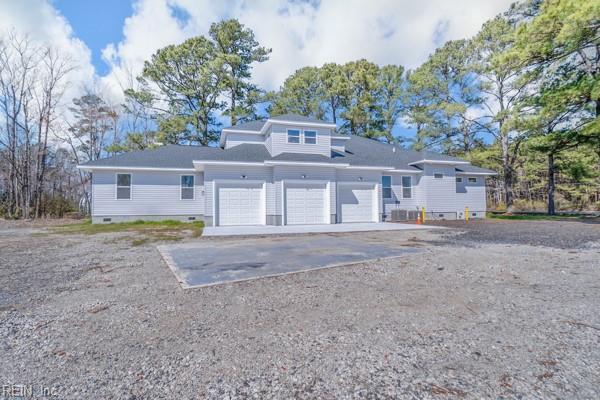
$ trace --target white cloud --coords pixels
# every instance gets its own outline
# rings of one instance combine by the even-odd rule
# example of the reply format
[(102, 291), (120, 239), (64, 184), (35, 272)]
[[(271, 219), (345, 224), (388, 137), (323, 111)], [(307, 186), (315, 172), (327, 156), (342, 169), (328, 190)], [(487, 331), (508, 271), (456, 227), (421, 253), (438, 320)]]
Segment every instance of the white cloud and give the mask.
[(254, 80), (263, 88), (276, 90), (294, 70), (307, 65), (321, 65), (326, 62), (342, 62), (363, 58), (382, 64), (401, 64), (408, 68), (417, 67), (442, 41), (474, 35), (484, 21), (507, 9), (512, 0), (465, 0), (458, 2), (435, 0), (416, 2), (412, 0), (350, 0), (310, 1), (260, 0), (249, 2), (242, 0), (215, 1), (205, 0), (136, 0), (130, 17), (124, 21), (122, 42), (109, 44), (101, 54), (110, 67), (109, 75), (102, 77), (95, 76), (89, 49), (75, 37), (69, 24), (47, 0), (0, 0), (0, 27), (14, 27), (29, 34), (34, 38), (52, 43), (69, 54), (79, 67), (72, 77), (72, 94), (96, 82), (111, 93), (116, 101), (122, 99), (122, 89), (131, 85), (133, 78), (141, 72), (144, 61), (160, 48), (170, 44), (175, 44), (195, 35), (206, 35), (211, 23), (227, 18), (237, 18), (254, 31), (259, 43), (273, 49), (270, 60), (255, 67)]
[(76, 68), (67, 76), (68, 85), (63, 98), (63, 102), (67, 103), (79, 95), (84, 87), (95, 85), (95, 71), (91, 61), (91, 53), (87, 46), (80, 40), (74, 36), (72, 29), (68, 22), (45, 0), (0, 0), (0, 37), (11, 31), (21, 35), (26, 35), (37, 43), (51, 46), (61, 52), (64, 56), (69, 58), (71, 63)]
[[(226, 18), (237, 18), (254, 31), (260, 44), (273, 49), (270, 60), (255, 67), (254, 80), (265, 89), (277, 89), (294, 70), (307, 65), (320, 65), (326, 62), (342, 62), (363, 58), (382, 64), (401, 64), (409, 68), (417, 67), (442, 41), (468, 37), (476, 33), (483, 22), (508, 8), (512, 0), (465, 0), (458, 2), (443, 0), (415, 1), (380, 0), (374, 1), (350, 0), (312, 2), (289, 2), (278, 0), (212, 2), (204, 0), (138, 0), (134, 14), (126, 21), (123, 41), (105, 48), (104, 56), (111, 62), (112, 72), (104, 79), (113, 84), (123, 82), (125, 69), (136, 74), (140, 72), (144, 62), (158, 49), (168, 44), (178, 43), (191, 36), (207, 33), (211, 23)], [(187, 12), (187, 18), (182, 21), (174, 10)]]

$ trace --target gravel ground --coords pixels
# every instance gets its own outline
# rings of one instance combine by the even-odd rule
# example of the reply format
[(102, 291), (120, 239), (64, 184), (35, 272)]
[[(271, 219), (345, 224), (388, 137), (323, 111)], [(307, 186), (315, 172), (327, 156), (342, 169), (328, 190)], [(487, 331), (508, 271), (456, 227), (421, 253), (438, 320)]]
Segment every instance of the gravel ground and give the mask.
[(424, 249), (420, 255), (206, 288), (182, 290), (152, 244), (132, 247), (122, 234), (102, 234), (93, 236), (35, 235), (36, 228), (0, 223), (0, 384), (30, 384), (56, 388), (61, 399), (261, 398), (585, 398), (600, 398), (600, 248), (599, 225), (578, 223), (484, 222), (469, 225), (464, 233), (432, 231), (375, 232), (345, 235)]

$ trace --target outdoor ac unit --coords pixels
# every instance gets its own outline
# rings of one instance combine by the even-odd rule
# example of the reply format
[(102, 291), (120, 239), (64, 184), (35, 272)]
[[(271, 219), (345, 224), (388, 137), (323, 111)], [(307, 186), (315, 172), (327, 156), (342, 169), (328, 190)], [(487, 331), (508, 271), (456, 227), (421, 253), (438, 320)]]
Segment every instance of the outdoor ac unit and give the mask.
[(408, 219), (408, 210), (394, 209), (392, 210), (391, 211), (391, 221), (394, 222), (407, 221)]

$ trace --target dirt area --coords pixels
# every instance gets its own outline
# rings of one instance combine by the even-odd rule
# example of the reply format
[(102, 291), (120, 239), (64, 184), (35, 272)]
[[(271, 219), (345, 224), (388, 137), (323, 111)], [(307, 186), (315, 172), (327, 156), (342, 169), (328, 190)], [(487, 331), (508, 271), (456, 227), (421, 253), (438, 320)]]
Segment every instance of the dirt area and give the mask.
[[(378, 232), (333, 235), (423, 249), (419, 255), (199, 289), (182, 290), (152, 243), (132, 247), (126, 233), (103, 233), (95, 235), (44, 235), (44, 227), (0, 222), (0, 384), (54, 387), (60, 398), (76, 399), (195, 398), (498, 398), (600, 398), (600, 224), (580, 222), (485, 221), (467, 225), (448, 222), (459, 230)], [(206, 238), (185, 238), (186, 242)]]

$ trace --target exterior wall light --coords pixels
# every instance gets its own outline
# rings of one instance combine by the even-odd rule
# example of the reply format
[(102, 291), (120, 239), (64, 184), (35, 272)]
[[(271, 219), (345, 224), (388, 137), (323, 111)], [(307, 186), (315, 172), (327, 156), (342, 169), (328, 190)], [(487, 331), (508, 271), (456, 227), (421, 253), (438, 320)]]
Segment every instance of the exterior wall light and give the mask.
[(241, 177), (242, 179), (246, 179), (248, 177), (246, 175), (242, 174)]
[(304, 175), (303, 173), (301, 176), (302, 179), (305, 179), (306, 177), (305, 173)]
[(361, 176), (362, 177), (358, 177), (358, 180), (362, 182), (363, 181), (363, 177)]

